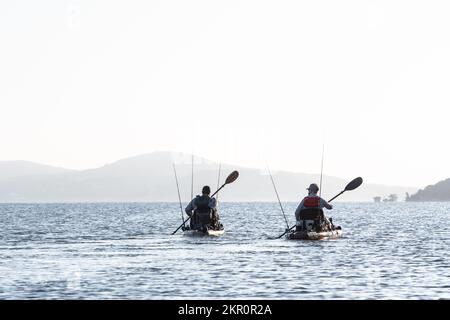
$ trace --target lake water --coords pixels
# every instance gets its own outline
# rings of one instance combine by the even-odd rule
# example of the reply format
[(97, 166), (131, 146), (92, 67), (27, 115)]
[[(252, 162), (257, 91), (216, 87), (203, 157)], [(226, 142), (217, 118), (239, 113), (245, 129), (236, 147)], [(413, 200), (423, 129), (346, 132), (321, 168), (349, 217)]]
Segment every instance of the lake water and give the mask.
[[(177, 203), (99, 203), (95, 204), (0, 204), (0, 299), (195, 299), (199, 298), (246, 299), (427, 299), (450, 298), (450, 238), (450, 203), (336, 203), (331, 215), (335, 224), (343, 227), (344, 237), (338, 240), (318, 241), (292, 241), (267, 239), (283, 232), (285, 225), (277, 203), (220, 203), (221, 217), (227, 233), (219, 238), (195, 238), (183, 236), (181, 231), (173, 236), (169, 234), (180, 224), (181, 216)], [(293, 224), (295, 204), (290, 202), (286, 207), (289, 221)]]

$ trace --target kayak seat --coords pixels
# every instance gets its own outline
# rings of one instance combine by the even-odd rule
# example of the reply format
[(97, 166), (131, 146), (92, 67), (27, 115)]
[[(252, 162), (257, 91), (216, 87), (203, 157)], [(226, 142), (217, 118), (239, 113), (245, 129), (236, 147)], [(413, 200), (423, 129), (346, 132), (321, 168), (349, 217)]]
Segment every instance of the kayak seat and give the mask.
[(317, 231), (317, 232), (321, 230), (322, 223), (324, 220), (324, 214), (322, 209), (318, 208), (307, 208), (300, 211), (299, 216), (300, 220), (298, 225), (296, 229), (298, 231), (313, 231), (313, 230)]
[(299, 216), (301, 220), (324, 220), (324, 213), (322, 209), (318, 208), (308, 208), (301, 210)]
[(202, 228), (209, 225), (211, 222), (212, 215), (210, 210), (210, 212), (195, 212), (194, 227), (195, 229)]

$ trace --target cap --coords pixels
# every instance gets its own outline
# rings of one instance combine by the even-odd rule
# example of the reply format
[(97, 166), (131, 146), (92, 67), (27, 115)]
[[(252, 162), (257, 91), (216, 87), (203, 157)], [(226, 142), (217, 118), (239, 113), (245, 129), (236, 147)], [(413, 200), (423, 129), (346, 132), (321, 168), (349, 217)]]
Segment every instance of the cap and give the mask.
[(319, 189), (318, 185), (314, 183), (313, 184), (309, 184), (311, 185), (307, 188), (308, 191), (317, 192)]

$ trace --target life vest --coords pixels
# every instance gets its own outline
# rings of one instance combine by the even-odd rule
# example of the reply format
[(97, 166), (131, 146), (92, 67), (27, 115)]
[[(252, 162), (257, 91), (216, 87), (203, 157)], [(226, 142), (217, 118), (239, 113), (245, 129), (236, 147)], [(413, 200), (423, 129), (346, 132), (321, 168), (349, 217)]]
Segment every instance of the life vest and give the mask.
[(303, 204), (305, 208), (319, 208), (320, 206), (320, 197), (316, 196), (309, 196), (304, 198), (304, 202)]
[(206, 195), (201, 195), (203, 196), (197, 196), (194, 201), (194, 205), (196, 209), (195, 211), (199, 213), (210, 213), (211, 211), (211, 209), (209, 205), (210, 203), (210, 197)]

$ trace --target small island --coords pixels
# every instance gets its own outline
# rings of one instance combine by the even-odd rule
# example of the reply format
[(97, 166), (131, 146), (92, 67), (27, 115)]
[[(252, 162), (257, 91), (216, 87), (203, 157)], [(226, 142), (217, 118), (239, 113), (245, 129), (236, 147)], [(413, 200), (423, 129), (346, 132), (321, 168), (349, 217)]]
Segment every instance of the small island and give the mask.
[(450, 201), (450, 178), (445, 180), (441, 181), (434, 185), (430, 185), (425, 188), (420, 190), (416, 193), (410, 196), (408, 193), (406, 196), (406, 201), (414, 202), (427, 201)]

